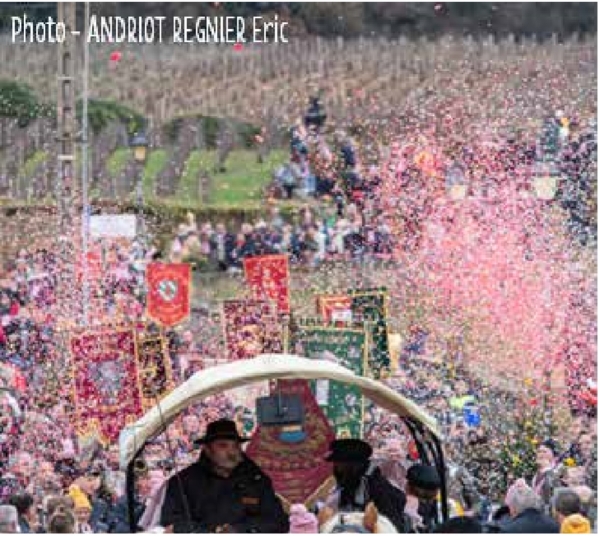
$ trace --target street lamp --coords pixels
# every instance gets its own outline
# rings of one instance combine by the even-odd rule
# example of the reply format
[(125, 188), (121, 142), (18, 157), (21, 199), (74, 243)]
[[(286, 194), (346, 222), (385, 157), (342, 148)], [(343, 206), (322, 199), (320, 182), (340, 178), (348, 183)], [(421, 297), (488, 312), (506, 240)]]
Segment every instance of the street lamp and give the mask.
[(554, 199), (558, 188), (558, 184), (560, 177), (556, 169), (552, 164), (543, 163), (539, 162), (533, 177), (533, 188), (537, 199), (548, 201)]
[(139, 164), (144, 164), (146, 160), (148, 141), (146, 136), (143, 132), (141, 133), (136, 133), (132, 138), (130, 142), (130, 146), (133, 150), (135, 162)]
[(446, 176), (446, 187), (450, 198), (454, 201), (459, 201), (465, 199), (467, 195), (468, 187), (463, 169), (458, 164), (454, 164), (449, 169)]

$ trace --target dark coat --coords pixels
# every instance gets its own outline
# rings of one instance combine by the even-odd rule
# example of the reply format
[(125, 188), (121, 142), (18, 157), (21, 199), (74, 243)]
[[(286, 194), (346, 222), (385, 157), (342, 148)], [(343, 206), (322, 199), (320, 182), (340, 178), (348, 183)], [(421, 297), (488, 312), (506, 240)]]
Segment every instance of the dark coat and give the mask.
[[(200, 460), (169, 480), (161, 515), (161, 526), (173, 525), (175, 533), (186, 532), (213, 532), (217, 526), (228, 524), (235, 533), (284, 533), (289, 531), (288, 519), (273, 489), (271, 481), (254, 462), (247, 458), (226, 479), (215, 474), (208, 459), (202, 454)], [(186, 495), (189, 508), (192, 526), (188, 525), (183, 504), (181, 490)], [(180, 481), (182, 489), (178, 486)]]
[(114, 520), (112, 512), (114, 505), (102, 498), (97, 497), (92, 500), (92, 511), (90, 517), (89, 523), (95, 533), (105, 533), (111, 531), (111, 524)]
[(404, 510), (406, 505), (406, 497), (404, 493), (393, 485), (384, 477), (379, 469), (376, 469), (368, 480), (369, 496), (374, 502), (379, 512), (390, 520), (396, 527), (399, 531), (403, 531), (405, 524)]
[(536, 534), (551, 533), (560, 533), (560, 528), (557, 522), (548, 516), (535, 509), (527, 509), (511, 520), (501, 526), (500, 533), (532, 533)]
[(18, 517), (18, 522), (19, 528), (21, 533), (32, 533), (34, 532), (31, 528), (27, 520), (21, 516)]
[[(125, 495), (119, 498), (116, 503), (111, 509), (108, 519), (104, 520), (108, 528), (108, 532), (113, 533), (130, 533), (129, 514), (127, 496)], [(134, 505), (134, 519), (136, 524), (140, 521), (145, 509), (145, 505), (135, 496)], [(99, 530), (101, 524), (98, 524)]]
[[(406, 521), (404, 515), (404, 511), (406, 504), (406, 498), (405, 493), (392, 485), (383, 475), (378, 467), (369, 471), (366, 480), (366, 491), (364, 499), (364, 504), (344, 504), (338, 505), (343, 509), (347, 507), (355, 508), (356, 507), (364, 508), (370, 502), (374, 502), (377, 509), (380, 514), (386, 517), (395, 525), (399, 532), (405, 532)], [(342, 491), (342, 497), (345, 495)]]

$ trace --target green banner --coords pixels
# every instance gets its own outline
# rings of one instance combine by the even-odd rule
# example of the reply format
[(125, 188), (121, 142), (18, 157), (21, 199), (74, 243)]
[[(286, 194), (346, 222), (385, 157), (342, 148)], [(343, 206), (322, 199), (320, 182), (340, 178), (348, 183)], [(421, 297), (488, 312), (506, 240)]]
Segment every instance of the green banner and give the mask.
[[(366, 371), (367, 343), (367, 335), (364, 328), (358, 328), (325, 326), (316, 322), (302, 321), (298, 325), (293, 336), (293, 345), (295, 353), (309, 358), (326, 360), (337, 363), (351, 370), (359, 375), (364, 376)], [(329, 380), (317, 380), (310, 383), (317, 402), (322, 409), (333, 427), (338, 438), (348, 437), (357, 438), (363, 438), (364, 406), (364, 398), (357, 387)]]
[(379, 288), (375, 289), (359, 289), (349, 290), (348, 294), (352, 301), (352, 316), (354, 322), (364, 322), (369, 332), (368, 366), (370, 375), (377, 379), (387, 375), (390, 369), (390, 358), (387, 320), (388, 316), (387, 305), (388, 297), (386, 288)]

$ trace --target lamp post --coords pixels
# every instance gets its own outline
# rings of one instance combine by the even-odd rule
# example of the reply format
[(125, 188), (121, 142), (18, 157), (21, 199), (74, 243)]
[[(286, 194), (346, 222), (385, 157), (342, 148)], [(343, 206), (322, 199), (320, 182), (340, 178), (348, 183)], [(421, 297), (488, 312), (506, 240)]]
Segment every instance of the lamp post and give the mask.
[(132, 138), (129, 144), (133, 151), (134, 158), (136, 165), (137, 180), (136, 189), (136, 193), (138, 209), (141, 214), (143, 202), (143, 170), (147, 155), (148, 140), (144, 132), (140, 133), (136, 133)]
[[(554, 165), (542, 162), (538, 162), (538, 166), (532, 180), (533, 184), (533, 189), (536, 199), (543, 201), (550, 201), (554, 199), (556, 195), (560, 178)], [(552, 367), (553, 363), (546, 354), (544, 366), (544, 396), (543, 400), (544, 422), (551, 437), (553, 428), (553, 412), (551, 396), (552, 386)], [(552, 277), (550, 272), (546, 269), (545, 286), (546, 308), (550, 317), (547, 328), (550, 332), (553, 327), (552, 290)], [(544, 221), (542, 229), (546, 230), (544, 211), (542, 209), (540, 215)]]
[(138, 279), (139, 285), (138, 290), (143, 293), (143, 279), (141, 276), (144, 270), (144, 259), (146, 252), (147, 241), (145, 225), (143, 214), (143, 204), (144, 200), (143, 191), (143, 171), (147, 156), (148, 141), (144, 132), (134, 134), (130, 141), (130, 146), (132, 149), (136, 167), (136, 202), (138, 210), (138, 215), (136, 229), (136, 237), (138, 252), (135, 257), (138, 259), (135, 263), (136, 270), (140, 276)]
[[(82, 289), (83, 325), (87, 327), (89, 320), (89, 314), (90, 288), (88, 258), (89, 242), (89, 228), (91, 212), (89, 201), (89, 156), (88, 149), (89, 141), (88, 137), (89, 123), (88, 113), (89, 89), (89, 41), (85, 38), (84, 47), (82, 113), (82, 137), (81, 141), (82, 171), (81, 177), (82, 181), (82, 214), (81, 219), (82, 255)], [(84, 25), (84, 35), (88, 35), (89, 18), (89, 2), (85, 2)]]

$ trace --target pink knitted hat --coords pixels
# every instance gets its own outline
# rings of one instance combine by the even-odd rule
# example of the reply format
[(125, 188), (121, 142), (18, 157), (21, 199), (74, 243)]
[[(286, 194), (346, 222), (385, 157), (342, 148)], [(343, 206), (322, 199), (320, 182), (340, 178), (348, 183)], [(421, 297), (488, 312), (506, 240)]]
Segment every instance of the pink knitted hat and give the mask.
[(319, 533), (317, 516), (307, 511), (306, 507), (302, 504), (293, 504), (290, 509), (290, 533), (305, 533), (314, 534)]

